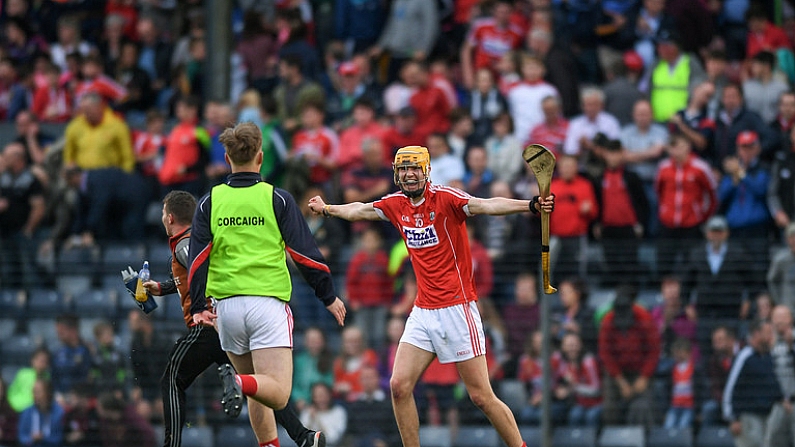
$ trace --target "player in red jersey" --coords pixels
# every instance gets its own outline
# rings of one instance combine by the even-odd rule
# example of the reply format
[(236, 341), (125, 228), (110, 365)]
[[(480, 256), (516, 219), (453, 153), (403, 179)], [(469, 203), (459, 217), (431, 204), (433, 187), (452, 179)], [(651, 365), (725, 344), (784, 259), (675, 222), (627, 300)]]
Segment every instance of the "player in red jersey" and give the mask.
[(472, 400), (487, 416), (508, 447), (526, 446), (510, 409), (493, 393), (489, 380), (485, 354), (485, 336), (476, 303), (477, 298), (473, 282), (472, 261), (466, 230), (465, 218), (478, 214), (503, 215), (531, 211), (538, 213), (542, 208), (550, 213), (554, 206), (554, 196), (543, 198), (535, 197), (529, 201), (497, 197), (486, 199), (473, 197), (455, 188), (433, 185), (430, 181), (430, 159), (426, 147), (409, 146), (398, 149), (393, 163), (394, 181), (401, 191), (369, 203), (354, 202), (340, 205), (328, 205), (318, 196), (311, 198), (308, 205), (314, 213), (351, 220), (388, 220), (399, 230), (408, 249), (417, 279), (418, 293), (397, 351), (390, 383), (394, 410), (404, 447), (419, 447), (419, 421), (413, 390), (419, 378), (436, 356), (442, 364), (454, 362)]

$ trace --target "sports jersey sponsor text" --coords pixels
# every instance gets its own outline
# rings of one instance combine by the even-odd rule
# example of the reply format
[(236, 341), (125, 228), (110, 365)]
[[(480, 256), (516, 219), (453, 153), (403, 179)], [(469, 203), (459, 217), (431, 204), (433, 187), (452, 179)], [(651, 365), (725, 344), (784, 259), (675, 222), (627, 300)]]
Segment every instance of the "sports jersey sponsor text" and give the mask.
[(220, 226), (256, 226), (265, 225), (265, 218), (261, 216), (233, 216), (229, 217), (219, 217), (217, 225)]
[(407, 247), (417, 249), (436, 245), (440, 242), (436, 231), (433, 225), (421, 228), (408, 227), (404, 226), (403, 229)]

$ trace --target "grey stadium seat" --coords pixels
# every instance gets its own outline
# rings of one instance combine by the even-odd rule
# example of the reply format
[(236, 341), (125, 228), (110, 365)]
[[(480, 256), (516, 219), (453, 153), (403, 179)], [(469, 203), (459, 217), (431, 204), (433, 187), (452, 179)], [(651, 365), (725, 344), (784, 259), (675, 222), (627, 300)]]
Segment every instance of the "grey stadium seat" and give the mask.
[(691, 428), (683, 429), (667, 429), (663, 427), (653, 427), (649, 432), (646, 442), (646, 447), (693, 447), (693, 436)]
[(599, 447), (645, 447), (645, 434), (643, 426), (606, 426), (603, 429), (598, 442)]
[(597, 437), (596, 428), (592, 427), (558, 427), (553, 434), (552, 445), (559, 447), (596, 447), (597, 443)]

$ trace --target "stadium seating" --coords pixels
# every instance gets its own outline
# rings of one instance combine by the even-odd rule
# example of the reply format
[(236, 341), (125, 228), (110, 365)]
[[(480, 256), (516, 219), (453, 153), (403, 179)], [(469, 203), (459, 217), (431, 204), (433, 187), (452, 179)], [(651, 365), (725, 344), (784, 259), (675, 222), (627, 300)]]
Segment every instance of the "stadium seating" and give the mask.
[(63, 313), (71, 310), (64, 296), (55, 290), (42, 288), (29, 290), (27, 304), (27, 309), (30, 315), (34, 315), (39, 318), (54, 318)]
[(603, 428), (598, 440), (599, 447), (645, 447), (645, 433), (643, 427), (639, 426), (608, 426)]
[(2, 307), (4, 315), (9, 318), (17, 318), (23, 315), (26, 301), (26, 295), (22, 290), (12, 289), (4, 289), (0, 291), (0, 304)]
[(536, 426), (521, 426), (519, 427), (523, 440), (527, 441), (527, 445), (541, 445), (542, 433), (540, 428)]
[(30, 318), (27, 323), (27, 332), (36, 345), (42, 344), (52, 351), (56, 347), (60, 344), (57, 335), (55, 320), (51, 318)]
[(560, 427), (555, 429), (553, 434), (552, 443), (555, 447), (596, 447), (597, 443), (597, 436), (596, 429), (592, 427)]
[(74, 309), (77, 314), (81, 317), (94, 318), (106, 318), (108, 319), (116, 317), (117, 301), (117, 297), (108, 291), (100, 289), (94, 289), (73, 299)]
[(278, 435), (280, 447), (298, 447), (294, 441), (290, 437), (286, 430), (282, 426), (278, 426)]
[(693, 435), (691, 429), (668, 429), (661, 427), (653, 427), (649, 432), (646, 441), (646, 447), (693, 447)]
[(251, 447), (257, 447), (258, 443), (257, 439), (252, 429), (249, 425), (236, 424), (234, 425), (225, 425), (220, 428), (216, 434), (215, 439), (216, 440), (215, 445), (220, 446)]
[(500, 445), (500, 441), (496, 431), (492, 426), (463, 426), (458, 428), (458, 431), (455, 439), (453, 443), (453, 447), (497, 447)]
[(32, 354), (36, 347), (34, 339), (26, 334), (18, 334), (3, 341), (2, 346), (2, 356), (4, 365), (13, 365), (28, 366), (31, 354)]
[(211, 427), (204, 426), (202, 427), (187, 427), (182, 430), (182, 447), (214, 447), (214, 442), (213, 431)]
[(499, 382), (498, 394), (500, 398), (512, 411), (516, 415), (520, 414), (521, 410), (527, 402), (527, 395), (524, 383), (517, 379), (504, 379)]
[(699, 431), (695, 443), (696, 447), (733, 447), (735, 444), (732, 436), (727, 427), (719, 426), (709, 426), (707, 427), (702, 427)]
[(121, 271), (125, 269), (129, 266), (133, 267), (136, 271), (140, 269), (143, 262), (146, 256), (146, 252), (144, 246), (139, 244), (109, 244), (103, 249), (102, 256), (102, 272), (106, 274), (114, 273), (119, 275)]
[(451, 447), (451, 435), (449, 427), (443, 426), (430, 426), (422, 425), (419, 430), (420, 444), (424, 447)]

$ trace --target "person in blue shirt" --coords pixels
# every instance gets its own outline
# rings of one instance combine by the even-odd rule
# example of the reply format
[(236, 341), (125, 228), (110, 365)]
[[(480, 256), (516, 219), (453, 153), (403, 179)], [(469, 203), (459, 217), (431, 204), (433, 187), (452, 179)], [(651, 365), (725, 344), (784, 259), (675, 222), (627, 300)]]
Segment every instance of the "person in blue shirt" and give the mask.
[(72, 314), (62, 314), (56, 318), (56, 329), (58, 338), (62, 346), (54, 351), (52, 358), (52, 384), (55, 394), (66, 394), (76, 384), (88, 381), (92, 365), (92, 356), (90, 350), (81, 338), (79, 332), (79, 320), (77, 316)]
[(34, 398), (34, 405), (23, 411), (20, 416), (18, 428), (19, 443), (23, 446), (46, 447), (61, 447), (63, 440), (63, 432), (64, 410), (54, 399), (51, 383), (43, 379), (38, 379), (35, 383), (33, 388)]

